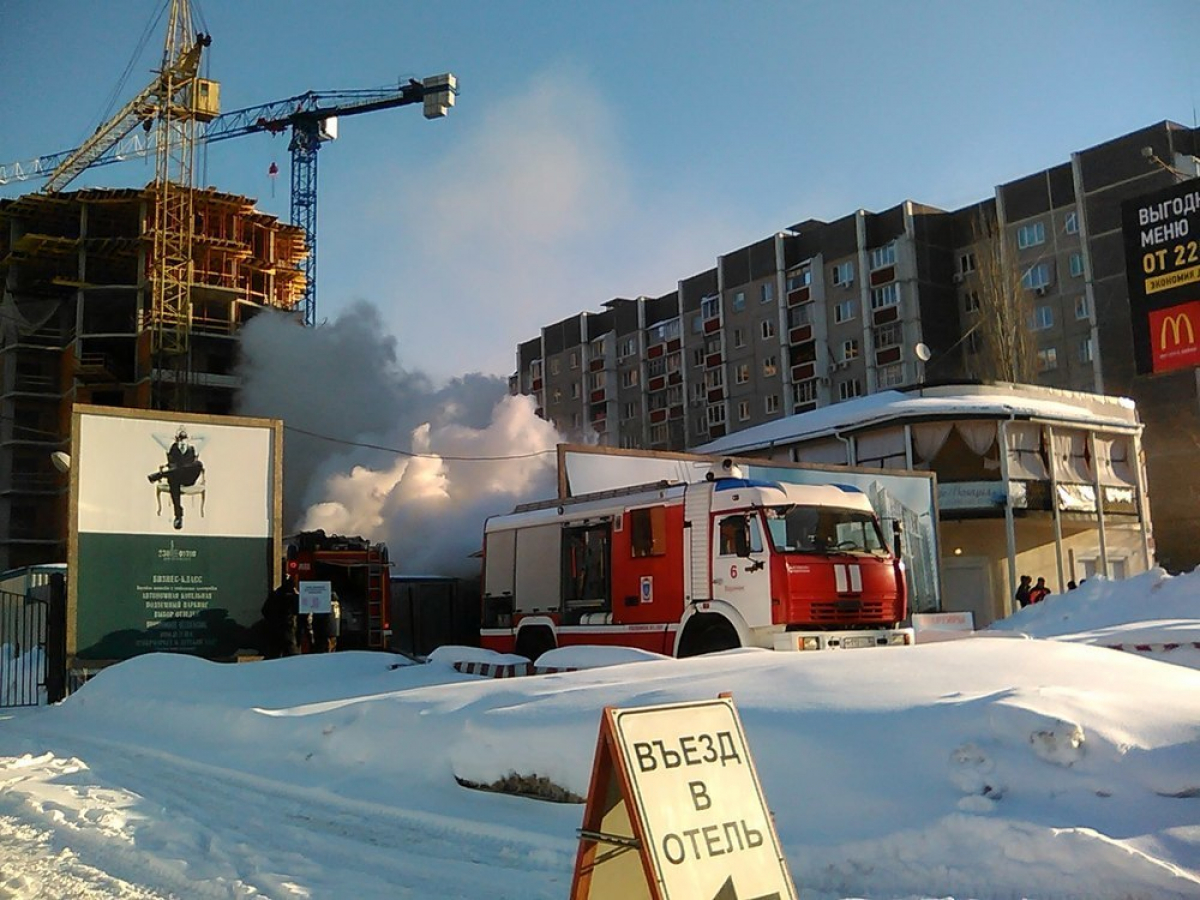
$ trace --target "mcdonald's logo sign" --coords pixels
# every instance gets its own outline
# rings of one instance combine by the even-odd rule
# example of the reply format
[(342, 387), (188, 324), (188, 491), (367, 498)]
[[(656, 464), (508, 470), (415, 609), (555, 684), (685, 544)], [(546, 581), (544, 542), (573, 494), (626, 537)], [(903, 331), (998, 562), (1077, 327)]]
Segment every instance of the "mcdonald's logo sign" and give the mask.
[(1186, 336), (1186, 345), (1195, 345), (1195, 331), (1190, 317), (1187, 313), (1181, 312), (1173, 315), (1169, 314), (1164, 316), (1161, 324), (1159, 340), (1159, 350), (1164, 352), (1171, 348), (1178, 347)]
[(1157, 373), (1181, 368), (1200, 366), (1200, 344), (1196, 341), (1200, 334), (1200, 301), (1192, 301), (1187, 303), (1149, 312), (1149, 336), (1153, 372)]

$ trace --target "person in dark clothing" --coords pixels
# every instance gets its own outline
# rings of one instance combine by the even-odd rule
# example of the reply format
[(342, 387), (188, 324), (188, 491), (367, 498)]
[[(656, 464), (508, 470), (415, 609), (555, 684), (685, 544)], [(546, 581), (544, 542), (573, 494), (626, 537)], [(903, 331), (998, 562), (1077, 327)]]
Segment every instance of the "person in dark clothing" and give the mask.
[(296, 625), (298, 609), (298, 596), (290, 578), (286, 577), (282, 583), (269, 594), (263, 605), (261, 612), (267, 627), (267, 644), (264, 654), (266, 658), (297, 655), (296, 634)]
[(1015, 594), (1015, 598), (1018, 603), (1020, 608), (1024, 608), (1029, 605), (1030, 601), (1031, 583), (1031, 576), (1023, 575), (1020, 578), (1020, 583)]
[(199, 461), (197, 448), (188, 442), (188, 434), (184, 427), (180, 426), (175, 435), (175, 440), (167, 450), (167, 463), (156, 472), (149, 474), (148, 479), (152, 484), (166, 478), (174, 512), (174, 527), (177, 531), (182, 528), (183, 518), (183, 509), (181, 500), (182, 488), (194, 485), (204, 470), (203, 463)]
[(1051, 593), (1050, 589), (1046, 586), (1044, 577), (1039, 577), (1035, 585), (1030, 591), (1029, 599), (1031, 604), (1035, 604), (1041, 602)]

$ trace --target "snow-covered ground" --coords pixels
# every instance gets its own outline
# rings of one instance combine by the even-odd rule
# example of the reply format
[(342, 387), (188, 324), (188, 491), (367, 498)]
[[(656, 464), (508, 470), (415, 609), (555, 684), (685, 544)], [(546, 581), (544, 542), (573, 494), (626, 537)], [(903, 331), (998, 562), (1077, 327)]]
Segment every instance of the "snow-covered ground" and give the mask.
[(444, 648), (426, 665), (382, 654), (348, 653), (222, 666), (187, 657), (151, 654), (110, 668), (57, 707), (0, 712), (0, 898), (544, 898), (568, 897), (583, 807), (468, 789), (458, 782), (489, 783), (513, 773), (542, 776), (576, 794), (586, 795), (602, 709), (734, 695), (793, 878), (803, 898), (1200, 898), (1200, 670), (1200, 573), (1173, 579), (1154, 571), (1122, 583), (1091, 582), (969, 638), (901, 649), (795, 654), (743, 650), (690, 661), (611, 651), (557, 651), (543, 662), (580, 671), (493, 680), (457, 672), (454, 658), (487, 660), (480, 650)]

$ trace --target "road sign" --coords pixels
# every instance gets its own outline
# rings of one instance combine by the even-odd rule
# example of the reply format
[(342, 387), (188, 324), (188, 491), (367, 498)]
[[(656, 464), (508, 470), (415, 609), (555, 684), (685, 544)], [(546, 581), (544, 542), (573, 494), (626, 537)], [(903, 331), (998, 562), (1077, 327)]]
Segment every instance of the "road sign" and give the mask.
[(577, 859), (571, 900), (796, 900), (795, 892), (732, 699), (724, 696), (711, 700), (622, 710), (609, 708), (604, 711)]

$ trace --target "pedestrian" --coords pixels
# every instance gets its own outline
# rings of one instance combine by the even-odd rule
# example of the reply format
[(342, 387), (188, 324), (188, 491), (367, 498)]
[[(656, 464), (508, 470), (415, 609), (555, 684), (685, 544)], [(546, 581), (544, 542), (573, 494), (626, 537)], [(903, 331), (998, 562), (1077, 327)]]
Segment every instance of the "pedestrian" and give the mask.
[(335, 652), (337, 648), (337, 642), (340, 635), (340, 602), (335, 590), (332, 595), (331, 600), (331, 611), (329, 615), (328, 636), (328, 652)]
[(285, 576), (284, 581), (269, 594), (261, 609), (266, 628), (266, 636), (264, 656), (270, 659), (296, 654), (296, 619), (298, 608), (298, 596), (289, 576)]
[(1039, 577), (1029, 593), (1029, 603), (1034, 604), (1041, 602), (1051, 593), (1050, 589), (1046, 586), (1044, 577)]
[(1025, 575), (1020, 575), (1020, 583), (1015, 594), (1015, 598), (1020, 608), (1024, 608), (1029, 605), (1030, 601), (1031, 584), (1032, 580), (1031, 576)]
[(1068, 590), (1075, 590), (1077, 587), (1077, 583), (1073, 580), (1069, 580), (1067, 586)]

